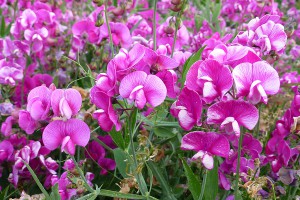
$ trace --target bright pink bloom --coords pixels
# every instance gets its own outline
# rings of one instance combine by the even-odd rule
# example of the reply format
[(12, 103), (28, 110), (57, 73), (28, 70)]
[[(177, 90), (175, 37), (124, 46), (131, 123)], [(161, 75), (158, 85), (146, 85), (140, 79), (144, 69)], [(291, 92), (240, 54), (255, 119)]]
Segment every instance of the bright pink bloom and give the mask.
[(159, 72), (155, 75), (157, 76), (163, 81), (167, 89), (167, 96), (171, 98), (176, 98), (176, 97), (180, 90), (176, 83), (177, 83), (177, 75), (175, 71), (173, 70), (164, 70)]
[(273, 51), (281, 53), (286, 45), (287, 37), (286, 33), (284, 31), (284, 26), (279, 23), (280, 19), (281, 18), (277, 15), (265, 15), (260, 19), (256, 18), (252, 20), (248, 23), (248, 31), (244, 32), (240, 32), (235, 39), (234, 42), (237, 42), (243, 45), (256, 46), (260, 47), (263, 52), (269, 53), (272, 49)]
[(1, 142), (0, 143), (0, 163), (5, 162), (3, 161), (8, 161), (11, 156), (12, 155), (14, 150), (13, 146), (9, 141), (5, 140)]
[(193, 64), (187, 74), (186, 78), (186, 82), (185, 84), (189, 89), (197, 91), (201, 95), (203, 96), (203, 100), (207, 103), (211, 103), (218, 97), (223, 97), (231, 88), (233, 83), (233, 79), (230, 70), (226, 67), (222, 65), (215, 60), (206, 60), (204, 61), (198, 61)]
[(201, 159), (201, 161), (205, 168), (209, 169), (209, 170), (213, 169), (214, 163), (213, 155), (214, 157), (214, 155), (226, 158), (229, 156), (230, 145), (226, 137), (220, 134), (213, 132), (209, 132), (195, 131), (187, 134), (183, 136), (182, 140), (181, 149), (186, 150), (192, 150), (197, 152), (192, 158), (192, 160), (196, 160)]
[[(164, 49), (159, 49), (159, 48), (155, 51), (152, 50), (152, 49), (145, 47), (144, 46), (145, 52), (145, 56), (143, 59), (150, 67), (153, 70), (157, 71), (161, 71), (167, 69), (173, 69), (179, 66), (179, 63), (174, 59), (167, 56), (166, 57), (167, 51), (167, 50), (165, 46), (161, 45), (159, 47)], [(160, 50), (162, 51), (159, 51)]]
[(261, 101), (267, 104), (268, 99), (267, 95), (274, 95), (279, 91), (280, 83), (279, 77), (277, 71), (266, 62), (264, 61), (259, 61), (252, 64), (250, 63), (243, 63), (236, 66), (232, 74), (236, 85), (237, 93), (238, 98), (242, 96), (247, 96), (251, 103), (256, 104)]
[(42, 50), (43, 46), (44, 39), (45, 40), (48, 36), (48, 30), (44, 27), (43, 27), (40, 29), (33, 30), (27, 29), (25, 30), (24, 35), (24, 36), (26, 40), (32, 43), (32, 50), (35, 54), (36, 53)]
[(23, 28), (31, 28), (36, 21), (37, 21), (37, 17), (33, 10), (29, 9), (27, 9), (23, 11), (21, 16), (20, 17), (20, 23)]
[(163, 102), (166, 97), (167, 91), (166, 87), (161, 79), (154, 75), (147, 75), (145, 72), (141, 71), (136, 71), (129, 74), (122, 79), (119, 90), (120, 94), (123, 98), (127, 98), (130, 102), (134, 101), (135, 106), (141, 109), (148, 103), (152, 106), (155, 107), (159, 105)]
[(1, 132), (4, 136), (8, 136), (12, 134), (12, 126), (15, 122), (14, 118), (11, 116), (10, 116), (6, 118), (5, 123), (4, 121), (1, 125)]
[(62, 116), (67, 118), (68, 119), (77, 114), (81, 107), (82, 99), (81, 95), (80, 94), (77, 90), (71, 88), (65, 90), (61, 89), (57, 89), (52, 92), (51, 99), (51, 105), (55, 116)]
[(258, 121), (259, 116), (258, 111), (255, 106), (247, 102), (243, 101), (229, 100), (230, 101), (219, 102), (214, 104), (208, 108), (207, 113), (207, 123), (210, 124), (219, 124), (221, 125), (221, 129), (225, 129), (227, 133), (233, 133), (237, 135), (238, 137), (240, 134), (240, 126), (243, 126), (251, 130), (254, 128)]
[(91, 90), (91, 101), (100, 109), (95, 111), (93, 114), (93, 118), (97, 119), (98, 123), (102, 130), (107, 131), (107, 132), (111, 131), (114, 125), (116, 126), (116, 130), (118, 131), (121, 129), (121, 125), (119, 121), (118, 116), (113, 108), (112, 101), (111, 103), (111, 98), (103, 92), (95, 90)]
[(252, 63), (262, 60), (256, 54), (254, 50), (249, 47), (240, 45), (228, 46), (228, 47), (223, 44), (221, 44), (214, 48), (214, 49), (208, 56), (209, 59), (214, 59), (221, 63), (222, 64), (228, 65), (233, 68), (239, 64), (242, 63), (247, 62)]
[(179, 96), (177, 101), (174, 102), (171, 107), (171, 113), (174, 117), (178, 118), (179, 123), (182, 128), (187, 131), (191, 130), (196, 124), (197, 126), (201, 125), (200, 119), (201, 121), (202, 107), (202, 101), (198, 93), (193, 90), (190, 90), (186, 87), (184, 87)]
[(83, 147), (86, 146), (90, 138), (90, 130), (87, 124), (84, 122), (80, 120), (76, 119), (70, 119), (66, 121), (58, 120), (54, 121), (47, 125), (43, 132), (42, 139), (45, 146), (47, 148), (50, 150), (53, 150), (61, 146), (61, 151), (64, 151), (69, 154), (74, 155), (75, 153), (75, 145), (78, 145)]
[(48, 115), (50, 108), (51, 90), (45, 86), (43, 85), (38, 87), (37, 87), (30, 91), (27, 100), (28, 104), (27, 105), (27, 110), (30, 114), (33, 119), (36, 120), (45, 120), (48, 116)]
[(54, 160), (50, 157), (49, 156), (46, 160), (45, 157), (42, 155), (39, 156), (40, 161), (47, 170), (52, 174), (56, 174), (56, 170), (57, 170), (59, 166), (55, 160)]
[(20, 128), (24, 130), (27, 134), (31, 134), (37, 129), (38, 125), (37, 121), (36, 121), (33, 119), (28, 111), (21, 110), (20, 112), (19, 110), (19, 119), (18, 121)]

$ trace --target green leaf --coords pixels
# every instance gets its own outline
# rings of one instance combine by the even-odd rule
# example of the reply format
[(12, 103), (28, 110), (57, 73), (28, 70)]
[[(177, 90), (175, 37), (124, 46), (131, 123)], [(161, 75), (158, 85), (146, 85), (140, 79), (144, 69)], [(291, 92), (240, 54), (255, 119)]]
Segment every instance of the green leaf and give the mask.
[(216, 157), (214, 160), (214, 168), (212, 170), (208, 170), (207, 174), (207, 178), (205, 188), (204, 198), (207, 200), (216, 199), (216, 198), (218, 191), (218, 161)]
[(52, 191), (50, 195), (50, 199), (53, 200), (61, 200), (61, 199), (58, 189), (58, 184), (56, 184), (52, 187)]
[(5, 37), (5, 26), (6, 28), (5, 23), (5, 19), (3, 15), (1, 18), (1, 20), (0, 33), (0, 37), (3, 37), (1, 38)]
[(171, 127), (154, 127), (154, 131), (155, 135), (156, 135), (160, 137), (169, 138), (174, 137), (175, 133), (173, 132), (173, 128)]
[(156, 163), (152, 162), (153, 161), (148, 161), (147, 163), (152, 172), (152, 173), (156, 178), (158, 182), (159, 182), (164, 194), (164, 199), (167, 199), (176, 200), (176, 198), (171, 190), (172, 189), (168, 186), (170, 185), (166, 180), (162, 173), (162, 172), (161, 168), (160, 170)]
[(7, 199), (8, 198), (7, 195), (9, 188), (9, 186), (8, 186), (3, 190), (1, 191), (0, 195), (0, 199), (3, 200)]
[[(181, 159), (183, 164), (183, 166), (188, 183), (188, 188), (192, 194), (193, 198), (193, 199), (198, 200), (198, 199), (200, 195), (201, 189), (201, 185), (199, 180), (195, 174), (193, 172), (189, 166), (184, 159)], [(216, 185), (212, 187), (217, 187), (217, 185)]]
[(218, 19), (219, 14), (220, 16), (221, 6), (222, 8), (221, 3), (216, 3), (218, 4), (215, 4), (213, 12), (212, 21), (215, 25), (220, 22), (217, 21), (219, 20)]
[(205, 48), (205, 46), (201, 48), (196, 52), (196, 53), (189, 57), (189, 58), (185, 63), (183, 67), (182, 76), (182, 87), (183, 87), (185, 82), (187, 73), (192, 65), (197, 61), (201, 59), (201, 57), (202, 53)]
[(118, 5), (118, 1), (117, 0), (113, 0), (113, 6), (117, 7)]
[(23, 160), (21, 161), (25, 164), (31, 175), (42, 192), (45, 196), (46, 198), (46, 200), (50, 200), (50, 197), (48, 193), (43, 186), (36, 175), (32, 168), (30, 167), (28, 163)]
[[(113, 197), (118, 198), (133, 199), (145, 199), (145, 197), (140, 195), (132, 194), (126, 194), (119, 192), (107, 190), (102, 189), (104, 190), (100, 190), (100, 195), (102, 196)], [(153, 198), (148, 198), (151, 199), (156, 199), (152, 197)]]
[(121, 132), (116, 131), (114, 127), (113, 130), (109, 132), (109, 134), (112, 138), (114, 142), (115, 142), (118, 147), (124, 150), (125, 148), (125, 142)]
[(122, 176), (125, 178), (128, 177), (127, 172), (129, 167), (128, 162), (130, 158), (129, 158), (128, 154), (127, 154), (122, 150), (119, 148), (117, 148), (113, 150), (113, 152), (117, 168)]

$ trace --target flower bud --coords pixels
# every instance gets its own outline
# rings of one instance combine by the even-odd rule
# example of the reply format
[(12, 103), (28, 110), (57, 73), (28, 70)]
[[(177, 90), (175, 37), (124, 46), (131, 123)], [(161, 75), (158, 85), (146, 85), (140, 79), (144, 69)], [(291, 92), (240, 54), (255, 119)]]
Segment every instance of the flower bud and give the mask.
[(171, 0), (171, 4), (176, 5), (177, 5), (181, 4), (181, 0)]
[(104, 24), (104, 20), (101, 14), (101, 12), (97, 17), (97, 19), (95, 25), (96, 27), (100, 27), (101, 26)]
[(103, 5), (104, 1), (102, 0), (93, 0), (93, 4), (94, 2), (98, 7), (99, 5), (99, 7)]

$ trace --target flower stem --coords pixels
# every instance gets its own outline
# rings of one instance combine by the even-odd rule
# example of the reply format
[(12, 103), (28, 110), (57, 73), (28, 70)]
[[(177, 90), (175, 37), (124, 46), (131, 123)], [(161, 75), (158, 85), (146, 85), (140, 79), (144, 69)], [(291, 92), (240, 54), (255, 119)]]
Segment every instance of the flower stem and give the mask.
[(236, 170), (236, 177), (235, 188), (234, 195), (236, 200), (238, 199), (238, 192), (239, 178), (240, 164), (241, 150), (243, 138), (244, 135), (242, 130), (239, 138), (238, 153), (237, 163)]
[(177, 38), (177, 34), (179, 27), (181, 17), (185, 8), (185, 3), (186, 5), (187, 0), (184, 0), (182, 4), (182, 5), (181, 9), (177, 15), (176, 19), (175, 28), (174, 38), (172, 48), (171, 57), (172, 59), (173, 55), (174, 51)]
[(105, 14), (105, 18), (108, 31), (109, 35), (110, 42), (109, 42), (111, 50), (112, 58), (114, 57), (114, 50), (113, 46), (112, 35), (108, 19), (107, 8), (107, 6), (108, 0), (106, 0), (105, 3), (105, 11), (104, 9)]
[(207, 176), (207, 170), (205, 170), (204, 173), (202, 184), (201, 188), (201, 192), (199, 198), (199, 200), (202, 200), (204, 195), (205, 188)]
[(76, 161), (74, 156), (72, 155), (70, 155), (75, 165), (77, 170), (80, 175), (80, 176), (83, 180), (85, 184), (86, 189), (90, 192), (93, 193), (94, 191), (92, 187), (88, 184), (86, 179), (82, 171), (79, 167), (77, 162)]
[(156, 41), (156, 19), (157, 5), (157, 0), (155, 0), (154, 3), (154, 7), (153, 22), (153, 31), (152, 29), (153, 33), (153, 48), (155, 52), (157, 48)]

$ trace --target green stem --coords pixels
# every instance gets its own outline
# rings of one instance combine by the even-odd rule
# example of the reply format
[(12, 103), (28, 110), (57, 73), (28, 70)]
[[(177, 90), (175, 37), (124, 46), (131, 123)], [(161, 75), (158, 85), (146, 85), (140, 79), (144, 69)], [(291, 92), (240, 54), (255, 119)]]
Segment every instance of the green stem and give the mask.
[(156, 35), (156, 20), (157, 4), (157, 0), (155, 0), (154, 3), (154, 7), (153, 22), (153, 48), (155, 52), (157, 48)]
[(45, 196), (45, 198), (46, 200), (50, 200), (50, 197), (48, 193), (45, 189), (42, 184), (39, 180), (32, 168), (30, 167), (28, 163), (23, 160), (22, 161), (26, 166), (33, 178), (40, 189)]
[(202, 200), (204, 195), (205, 188), (207, 176), (207, 170), (205, 170), (203, 178), (203, 180), (201, 188), (201, 192), (199, 198), (199, 200)]
[(85, 184), (86, 189), (90, 192), (93, 193), (94, 191), (92, 187), (88, 184), (86, 179), (82, 171), (79, 167), (78, 164), (75, 159), (73, 155), (70, 155), (75, 165), (78, 172), (83, 180)]
[(187, 0), (184, 0), (182, 4), (182, 5), (181, 9), (177, 15), (176, 19), (175, 28), (174, 38), (172, 48), (171, 57), (172, 59), (173, 55), (174, 51), (177, 38), (177, 34), (178, 30), (181, 17), (185, 8), (185, 3), (186, 5)]
[(243, 132), (242, 130), (239, 138), (238, 153), (237, 163), (236, 170), (236, 175), (235, 190), (234, 192), (235, 200), (239, 199), (238, 198), (238, 192), (239, 178), (240, 164), (241, 150), (243, 138), (244, 134), (243, 136)]
[(108, 0), (106, 0), (105, 3), (105, 8), (104, 12), (105, 10), (105, 15), (106, 23), (109, 35), (110, 42), (109, 42), (111, 50), (112, 58), (114, 57), (114, 50), (113, 46), (112, 35), (108, 19), (107, 8), (107, 6)]

